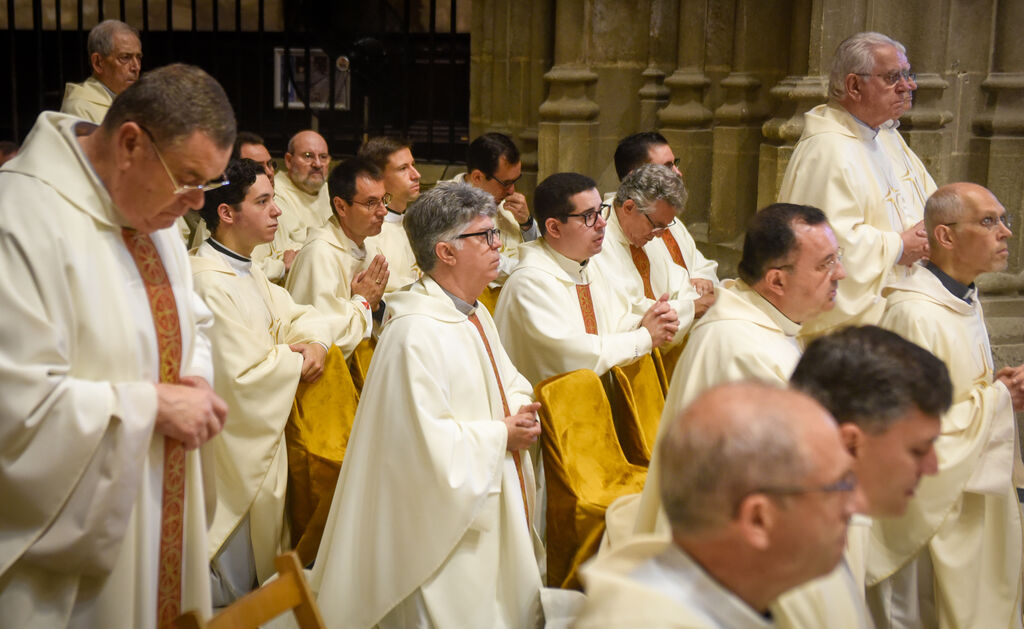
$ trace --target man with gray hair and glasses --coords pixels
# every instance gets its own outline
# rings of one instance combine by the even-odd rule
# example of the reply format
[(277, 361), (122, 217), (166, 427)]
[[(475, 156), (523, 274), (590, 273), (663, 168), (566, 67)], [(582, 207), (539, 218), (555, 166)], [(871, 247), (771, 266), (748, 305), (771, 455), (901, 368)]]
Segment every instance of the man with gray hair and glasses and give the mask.
[(222, 177), (235, 136), (235, 118), (225, 93), (213, 78), (197, 67), (175, 64), (148, 72), (116, 98), (100, 126), (57, 112), (42, 112), (18, 156), (0, 170), (0, 272), (6, 280), (0, 286), (0, 500), (0, 623), (12, 627), (61, 627), (152, 628), (168, 626), (181, 612), (191, 609), (210, 614), (205, 488), (212, 488), (212, 468), (201, 468), (199, 446), (220, 432), (228, 409), (210, 387), (213, 371), (209, 341), (202, 331), (211, 324), (211, 313), (194, 292), (187, 254), (173, 225), (187, 210), (203, 207), (205, 192), (229, 183)]
[(938, 476), (924, 480), (905, 517), (876, 522), (874, 536), (881, 548), (868, 563), (869, 602), (873, 602), (876, 622), (881, 627), (1021, 627), (1022, 523), (1016, 488), (1022, 486), (1020, 452), (1014, 412), (1024, 411), (1024, 366), (994, 369), (989, 337), (974, 280), (979, 274), (1006, 269), (1011, 232), (1006, 210), (989, 190), (972, 183), (956, 183), (941, 187), (927, 201), (924, 217), (930, 245), (929, 261), (914, 266), (910, 276), (886, 289), (887, 303), (881, 325), (928, 349), (947, 364), (953, 385), (953, 407), (942, 417), (941, 436), (935, 445), (939, 456)]
[(820, 207), (828, 216), (846, 256), (849, 273), (840, 283), (836, 309), (808, 325), (803, 336), (813, 338), (842, 325), (877, 323), (884, 308), (882, 288), (906, 274), (911, 264), (927, 255), (928, 248), (922, 222), (924, 203), (935, 187), (934, 181), (897, 131), (898, 119), (909, 107), (916, 84), (902, 44), (880, 33), (866, 32), (851, 36), (838, 46), (829, 77), (829, 101), (805, 113), (805, 128), (786, 170), (779, 194), (779, 201)]
[(700, 629), (747, 629), (775, 627), (768, 608), (781, 593), (832, 570), (842, 557), (848, 521), (854, 509), (856, 481), (850, 456), (845, 451), (834, 420), (823, 407), (805, 394), (750, 381), (722, 385), (706, 391), (684, 410), (670, 417), (657, 459), (663, 481), (660, 490), (672, 536), (637, 536), (582, 570), (588, 603), (574, 626), (578, 629), (637, 627), (680, 627)]
[(407, 210), (403, 222), (423, 278), (390, 295), (383, 329), (364, 388), (311, 581), (327, 626), (360, 628), (383, 627), (540, 627), (540, 543), (530, 523), (535, 506), (533, 467), (527, 449), (541, 433), (531, 387), (508, 359), (487, 309), (480, 306), (478, 296), (498, 273), (500, 241), (494, 220), (496, 208), (492, 195), (464, 184), (443, 183), (420, 196)]
[(87, 41), (87, 49), (92, 75), (81, 84), (67, 83), (60, 111), (98, 124), (102, 121), (114, 98), (139, 79), (141, 69), (142, 51), (138, 31), (133, 27), (121, 21), (110, 19), (102, 22), (91, 29)]

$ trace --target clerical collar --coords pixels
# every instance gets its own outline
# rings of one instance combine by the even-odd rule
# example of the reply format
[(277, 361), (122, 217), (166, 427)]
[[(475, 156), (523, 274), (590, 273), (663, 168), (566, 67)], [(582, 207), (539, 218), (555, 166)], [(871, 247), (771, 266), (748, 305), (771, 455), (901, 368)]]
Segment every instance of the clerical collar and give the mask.
[(590, 259), (589, 258), (581, 262), (578, 262), (565, 256), (556, 250), (545, 240), (545, 244), (552, 258), (561, 269), (565, 272), (578, 284), (585, 284), (589, 283), (589, 277), (587, 273), (587, 267)]
[(241, 275), (248, 275), (251, 271), (251, 259), (243, 256), (229, 249), (221, 243), (217, 241), (211, 236), (206, 241), (210, 246), (223, 255), (228, 263), (235, 271)]
[(449, 291), (439, 284), (438, 285), (441, 289), (452, 301), (457, 310), (464, 315), (469, 316), (476, 310), (476, 303), (472, 304), (472, 305), (462, 299)]
[(884, 127), (884, 123), (878, 128), (872, 127), (852, 114), (850, 114), (854, 121), (861, 127), (859, 130), (861, 135), (866, 139), (876, 139), (880, 129)]
[(108, 86), (98, 79), (97, 80), (100, 84), (112, 98), (116, 98), (117, 94), (112, 91)]
[(925, 267), (933, 273), (947, 291), (959, 299), (963, 300), (968, 304), (972, 304), (977, 291), (974, 281), (969, 285), (965, 285), (947, 274), (930, 260), (925, 261)]
[(404, 213), (398, 212), (387, 207), (387, 213), (384, 218), (385, 222), (402, 224), (404, 217)]

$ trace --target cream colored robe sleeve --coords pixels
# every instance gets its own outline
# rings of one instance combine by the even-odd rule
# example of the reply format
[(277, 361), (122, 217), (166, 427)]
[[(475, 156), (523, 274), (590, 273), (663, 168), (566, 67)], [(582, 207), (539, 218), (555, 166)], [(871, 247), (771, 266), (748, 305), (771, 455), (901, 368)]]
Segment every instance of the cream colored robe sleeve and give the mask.
[(342, 258), (343, 254), (324, 241), (315, 239), (309, 242), (295, 259), (286, 281), (286, 287), (297, 303), (311, 305), (319, 312), (329, 318), (332, 329), (332, 342), (340, 347), (347, 358), (363, 339), (369, 338), (373, 328), (372, 314), (367, 302), (358, 296), (351, 296), (351, 278), (346, 275), (345, 262)]
[(684, 260), (687, 264), (687, 269), (691, 278), (698, 279), (706, 279), (718, 286), (720, 281), (717, 275), (718, 263), (714, 260), (705, 257), (697, 246), (695, 240), (681, 220), (677, 220), (676, 224), (672, 225), (669, 229), (679, 248)]
[(67, 83), (60, 111), (97, 124), (102, 122), (113, 101), (113, 97), (100, 81), (91, 76), (81, 84)]

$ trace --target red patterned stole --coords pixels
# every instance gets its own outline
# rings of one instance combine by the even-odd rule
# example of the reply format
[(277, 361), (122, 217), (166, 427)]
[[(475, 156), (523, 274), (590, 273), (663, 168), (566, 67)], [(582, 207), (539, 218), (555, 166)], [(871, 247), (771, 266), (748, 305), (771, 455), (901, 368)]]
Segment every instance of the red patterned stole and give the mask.
[(683, 257), (679, 246), (676, 240), (669, 230), (662, 231), (661, 237), (673, 260), (676, 264), (688, 270), (688, 268)]
[[(180, 615), (185, 474), (185, 449), (180, 441), (164, 437), (163, 486), (158, 576), (157, 627), (168, 626)], [(160, 383), (178, 383), (182, 357), (182, 340), (177, 308), (172, 288), (156, 246), (148, 234), (125, 228), (121, 234), (144, 283), (158, 340)]]
[(595, 335), (598, 334), (596, 315), (591, 294), (589, 288), (589, 284), (576, 284), (576, 289), (586, 333)]
[(649, 258), (643, 249), (630, 245), (630, 253), (635, 266), (641, 277), (643, 282), (645, 298), (656, 300), (651, 282), (651, 270)]
[[(482, 340), (490, 360), (497, 383), (501, 398), (505, 417), (512, 415), (493, 353), (485, 333), (477, 315), (473, 313), (468, 316), (468, 318), (476, 328)], [(522, 494), (523, 503), (527, 521), (528, 529), (531, 525), (525, 482), (523, 474), (520, 454), (517, 450), (511, 452), (514, 462)]]

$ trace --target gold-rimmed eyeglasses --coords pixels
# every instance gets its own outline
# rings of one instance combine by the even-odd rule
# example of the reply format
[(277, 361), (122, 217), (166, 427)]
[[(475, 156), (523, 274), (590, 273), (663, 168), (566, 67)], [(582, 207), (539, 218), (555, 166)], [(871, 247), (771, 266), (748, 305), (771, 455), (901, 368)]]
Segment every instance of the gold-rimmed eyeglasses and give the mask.
[(211, 180), (203, 184), (179, 184), (163, 158), (156, 141), (153, 135), (147, 128), (140, 124), (136, 123), (143, 132), (147, 135), (151, 142), (155, 153), (169, 178), (174, 188), (174, 195), (186, 194), (192, 192), (208, 192), (229, 184), (231, 182), (222, 174), (219, 179)]

